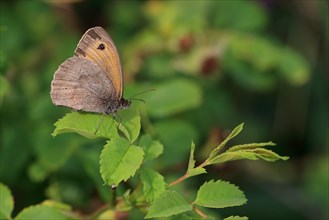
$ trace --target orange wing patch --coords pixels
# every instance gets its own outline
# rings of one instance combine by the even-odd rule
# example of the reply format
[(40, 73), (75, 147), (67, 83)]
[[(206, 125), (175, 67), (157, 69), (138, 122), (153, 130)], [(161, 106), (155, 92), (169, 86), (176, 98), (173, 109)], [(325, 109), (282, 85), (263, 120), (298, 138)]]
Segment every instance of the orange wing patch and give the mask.
[(90, 29), (83, 35), (76, 48), (75, 52), (78, 57), (84, 57), (94, 62), (100, 66), (102, 70), (106, 73), (108, 77), (111, 81), (115, 88), (117, 98), (120, 99), (122, 98), (123, 81), (122, 72), (119, 55), (115, 46), (112, 40), (103, 28), (99, 27), (95, 27)]

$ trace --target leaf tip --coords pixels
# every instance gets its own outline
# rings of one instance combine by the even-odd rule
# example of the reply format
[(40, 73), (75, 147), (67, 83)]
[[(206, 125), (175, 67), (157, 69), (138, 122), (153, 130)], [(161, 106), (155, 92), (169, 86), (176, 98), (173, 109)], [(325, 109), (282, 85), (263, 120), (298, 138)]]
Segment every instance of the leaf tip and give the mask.
[(282, 156), (281, 159), (285, 161), (291, 158), (288, 156)]
[(275, 143), (271, 141), (269, 141), (268, 144), (270, 146), (276, 146), (276, 143)]

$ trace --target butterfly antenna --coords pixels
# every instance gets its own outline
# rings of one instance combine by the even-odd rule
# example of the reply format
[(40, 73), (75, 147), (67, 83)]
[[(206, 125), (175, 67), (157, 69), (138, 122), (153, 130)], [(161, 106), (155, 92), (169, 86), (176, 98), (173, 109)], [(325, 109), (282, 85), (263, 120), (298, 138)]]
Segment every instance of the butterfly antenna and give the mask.
[[(136, 100), (143, 101), (140, 99), (132, 99), (135, 97), (148, 92), (155, 91), (155, 89), (148, 89), (150, 90), (146, 90), (141, 92), (134, 95), (127, 99), (130, 100)], [(144, 99), (143, 102), (145, 102)]]
[(130, 98), (129, 100), (141, 101), (141, 102), (145, 103), (145, 100), (136, 98)]

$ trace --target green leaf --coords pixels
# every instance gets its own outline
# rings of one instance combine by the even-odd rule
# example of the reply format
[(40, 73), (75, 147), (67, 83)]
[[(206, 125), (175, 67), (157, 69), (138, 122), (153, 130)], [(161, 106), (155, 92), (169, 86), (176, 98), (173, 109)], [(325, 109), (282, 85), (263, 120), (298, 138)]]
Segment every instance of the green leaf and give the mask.
[(224, 181), (219, 180), (215, 182), (212, 180), (211, 181), (204, 183), (200, 188), (197, 193), (197, 197), (194, 203), (201, 206), (212, 208), (222, 208), (235, 206), (239, 206), (245, 204), (247, 200), (243, 192), (239, 188), (234, 185)]
[(174, 80), (168, 81), (156, 86), (155, 85), (156, 90), (146, 101), (148, 111), (152, 117), (164, 117), (172, 115), (190, 109), (195, 108), (201, 104), (202, 98), (202, 93), (201, 89), (198, 84), (190, 80), (182, 79), (178, 79)]
[(72, 219), (74, 218), (70, 218), (65, 215), (60, 211), (53, 207), (51, 207), (44, 205), (38, 205), (34, 206), (31, 206), (22, 210), (17, 216), (15, 219), (18, 220), (37, 219), (49, 219), (49, 218), (53, 219), (64, 220), (68, 219)]
[(251, 149), (250, 151), (256, 154), (259, 158), (264, 160), (267, 161), (273, 162), (277, 160), (287, 160), (290, 158), (287, 156), (281, 156), (274, 152), (270, 150), (262, 148)]
[(34, 181), (39, 182), (44, 180), (47, 176), (49, 172), (49, 170), (39, 162), (34, 162), (36, 163), (31, 164), (29, 168), (28, 169), (28, 173), (30, 178)]
[(191, 145), (191, 149), (190, 153), (189, 162), (188, 166), (187, 173), (192, 169), (195, 167), (195, 161), (194, 157), (195, 145), (193, 141), (192, 141)]
[(165, 191), (166, 184), (164, 180), (164, 177), (157, 172), (153, 170), (149, 169), (142, 169), (140, 173), (141, 180), (143, 184), (143, 191), (145, 199), (150, 202), (152, 201)]
[(14, 204), (13, 197), (9, 188), (5, 185), (1, 183), (0, 184), (0, 219), (11, 219), (11, 215), (14, 207)]
[(257, 70), (255, 66), (242, 60), (237, 60), (237, 58), (227, 53), (224, 58), (225, 64), (224, 68), (228, 71), (229, 74), (236, 83), (240, 86), (252, 91), (261, 92), (273, 90), (277, 84), (277, 76), (273, 74), (268, 70), (270, 72), (262, 72), (259, 70)]
[(232, 54), (235, 58), (239, 60), (240, 64), (243, 64), (240, 62), (246, 62), (251, 65), (251, 68), (255, 70), (255, 75), (252, 76), (249, 75), (249, 77), (255, 77), (257, 75), (263, 75), (259, 73), (267, 73), (277, 65), (280, 56), (280, 52), (279, 48), (276, 44), (272, 42), (267, 39), (248, 35), (244, 34), (234, 34), (231, 42), (230, 47)]
[(277, 76), (273, 73), (278, 67), (278, 62), (280, 55), (280, 49), (278, 45), (264, 38), (257, 37), (246, 34), (240, 34), (234, 33), (223, 58), (224, 59), (223, 66), (238, 84), (251, 90), (262, 91), (273, 89), (277, 82)]
[(192, 210), (192, 205), (186, 202), (184, 198), (176, 192), (174, 191), (165, 191), (161, 196), (157, 197), (151, 205), (148, 213), (145, 218), (155, 218), (166, 217)]
[(248, 31), (250, 32), (260, 30), (266, 26), (267, 20), (267, 13), (261, 5), (256, 2), (250, 1), (215, 1), (211, 9), (215, 11), (213, 14), (214, 18), (210, 20), (214, 25), (220, 29), (223, 29)]
[(140, 140), (139, 145), (140, 146), (143, 148), (145, 153), (144, 160), (151, 160), (156, 158), (163, 153), (163, 145), (158, 141), (153, 141), (150, 135), (143, 135)]
[(240, 217), (242, 216), (230, 216), (223, 219), (226, 220), (248, 220), (248, 217), (244, 216)]
[(195, 162), (194, 155), (195, 145), (193, 141), (192, 141), (190, 154), (188, 168), (186, 173), (188, 176), (189, 177), (195, 176), (203, 173), (206, 173), (206, 170), (204, 168), (200, 167), (195, 168)]
[(242, 159), (255, 160), (262, 159), (268, 161), (273, 162), (277, 160), (287, 160), (290, 158), (286, 156), (281, 156), (270, 150), (269, 150), (262, 148), (255, 148), (257, 149), (239, 150), (231, 152), (226, 152), (213, 158), (209, 161), (209, 164), (222, 163), (229, 161), (239, 160)]
[(102, 212), (102, 213), (98, 215), (96, 219), (99, 220), (108, 220), (117, 219), (116, 214), (117, 216), (117, 212), (116, 211), (111, 209), (108, 209)]
[(107, 184), (112, 185), (118, 185), (122, 181), (126, 181), (129, 177), (133, 176), (142, 163), (144, 154), (143, 149), (130, 143), (125, 139), (120, 137), (107, 142), (102, 151), (100, 158), (100, 169), (101, 175), (103, 179)]
[(184, 213), (185, 214), (181, 214), (170, 217), (170, 220), (197, 220), (191, 216), (188, 215)]
[(151, 56), (149, 56), (145, 57), (144, 65), (145, 71), (145, 75), (146, 73), (148, 77), (158, 79), (163, 79), (167, 78), (176, 74), (174, 70), (173, 69), (173, 65), (169, 65), (167, 64), (171, 62), (172, 58), (168, 53), (156, 53)]
[(44, 201), (40, 204), (50, 207), (52, 207), (58, 210), (66, 211), (70, 211), (71, 209), (72, 208), (68, 205), (57, 201), (51, 200), (46, 200)]
[(132, 143), (138, 138), (140, 131), (141, 126), (140, 122), (140, 118), (138, 110), (132, 107), (129, 108), (124, 110), (123, 110), (118, 113), (118, 115), (120, 119), (119, 126), (119, 130), (122, 131), (126, 138)]
[[(90, 138), (102, 137), (111, 139), (119, 136), (118, 134), (117, 127), (116, 123), (112, 116), (108, 115), (103, 115), (88, 113), (73, 112), (67, 114), (62, 118), (58, 120), (55, 124), (55, 129), (52, 135), (56, 136), (63, 133), (77, 133), (85, 137)], [(98, 126), (100, 128), (97, 130)]]
[(190, 177), (198, 175), (205, 173), (207, 173), (205, 169), (206, 168), (199, 167), (195, 167), (197, 168), (194, 168), (188, 171), (187, 175), (189, 176), (187, 177)]
[(212, 158), (227, 144), (227, 142), (239, 134), (243, 129), (243, 127), (244, 123), (241, 123), (241, 124), (234, 128), (233, 130), (225, 140), (212, 151), (209, 158), (211, 159)]
[(230, 152), (234, 151), (241, 150), (251, 149), (264, 147), (269, 146), (275, 146), (276, 144), (270, 141), (271, 142), (257, 143), (253, 143), (238, 145), (232, 147), (227, 150), (226, 152)]
[(290, 49), (286, 48), (281, 51), (280, 56), (279, 70), (281, 70), (281, 74), (283, 78), (284, 78), (290, 83), (293, 85), (302, 85), (309, 81), (310, 77), (310, 69), (309, 65), (305, 59), (301, 55)]

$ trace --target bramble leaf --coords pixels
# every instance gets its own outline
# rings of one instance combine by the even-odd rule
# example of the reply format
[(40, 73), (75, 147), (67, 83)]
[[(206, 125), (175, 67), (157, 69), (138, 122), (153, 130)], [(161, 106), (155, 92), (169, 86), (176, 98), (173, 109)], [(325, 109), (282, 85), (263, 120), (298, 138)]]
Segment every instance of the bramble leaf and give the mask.
[(158, 141), (153, 141), (150, 135), (143, 135), (140, 140), (139, 145), (143, 148), (145, 153), (144, 160), (151, 160), (156, 158), (163, 153), (163, 145)]
[(17, 220), (36, 219), (49, 219), (50, 216), (51, 218), (52, 219), (56, 219), (61, 220), (72, 219), (74, 218), (70, 218), (60, 211), (53, 207), (52, 207), (45, 205), (38, 205), (34, 206), (31, 206), (24, 209), (17, 215), (15, 219)]
[(178, 79), (174, 80), (168, 81), (156, 86), (156, 90), (147, 100), (147, 104), (146, 106), (151, 116), (156, 117), (165, 117), (169, 115), (175, 114), (198, 106), (201, 104), (202, 96), (202, 92), (200, 86), (194, 82), (190, 80), (182, 79)]
[(98, 215), (96, 219), (99, 220), (109, 220), (116, 219), (117, 212), (116, 211), (111, 209), (108, 209), (104, 211)]
[(240, 217), (242, 216), (230, 216), (223, 219), (226, 220), (248, 220), (248, 217), (244, 216)]
[(241, 123), (241, 124), (234, 128), (233, 130), (227, 138), (211, 152), (209, 159), (210, 157), (210, 159), (214, 157), (227, 143), (227, 142), (239, 134), (243, 129), (244, 123)]
[(14, 204), (13, 197), (9, 188), (5, 185), (1, 183), (0, 184), (0, 219), (11, 219), (11, 215), (14, 207)]
[(31, 164), (28, 169), (28, 174), (31, 179), (32, 180), (37, 182), (38, 181), (43, 181), (47, 176), (49, 172), (40, 162), (36, 162), (32, 164)]
[(205, 169), (201, 167), (196, 167), (195, 169), (195, 162), (194, 155), (195, 145), (193, 141), (192, 141), (191, 145), (191, 149), (190, 154), (188, 168), (186, 173), (188, 176), (189, 177), (195, 176), (201, 174), (206, 173), (206, 171)]
[(118, 185), (122, 181), (126, 181), (129, 177), (133, 176), (142, 163), (144, 154), (143, 149), (130, 143), (124, 138), (121, 137), (107, 142), (102, 151), (100, 158), (100, 169), (101, 175), (103, 179), (107, 184), (112, 185)]
[(286, 160), (290, 158), (286, 156), (281, 156), (270, 150), (269, 150), (262, 148), (257, 148), (253, 149), (240, 150), (229, 152), (225, 152), (211, 159), (208, 164), (223, 163), (229, 161), (231, 161), (243, 159), (255, 160), (262, 159), (268, 161), (273, 162), (277, 160)]
[(142, 169), (140, 173), (141, 180), (143, 184), (143, 190), (144, 196), (147, 201), (152, 201), (160, 195), (165, 191), (166, 184), (164, 180), (164, 177), (157, 172), (150, 169)]
[(230, 152), (240, 150), (252, 149), (264, 147), (269, 146), (275, 146), (276, 144), (270, 141), (271, 142), (257, 143), (253, 143), (238, 145), (232, 147), (227, 150), (226, 152)]
[(193, 141), (192, 141), (191, 145), (191, 149), (190, 154), (188, 166), (187, 173), (192, 169), (195, 167), (195, 162), (194, 155), (195, 145)]
[(155, 199), (153, 203), (151, 205), (148, 214), (144, 217), (147, 218), (155, 218), (166, 217), (192, 210), (192, 205), (186, 202), (184, 198), (181, 195), (174, 191), (167, 191)]
[(123, 110), (118, 113), (119, 119), (120, 117), (119, 125), (118, 127), (120, 131), (122, 131), (126, 138), (132, 143), (138, 138), (140, 131), (141, 126), (140, 122), (140, 118), (138, 110), (136, 108), (130, 107), (130, 108)]
[(197, 197), (194, 203), (201, 206), (212, 208), (222, 208), (235, 206), (239, 206), (245, 204), (247, 200), (243, 192), (239, 188), (234, 185), (224, 181), (219, 180), (215, 182), (212, 180), (211, 181), (204, 183), (200, 188), (197, 193)]
[(282, 77), (286, 80), (293, 85), (297, 85), (298, 86), (303, 85), (310, 80), (310, 73), (311, 73), (309, 64), (305, 59), (305, 58), (291, 49), (287, 48), (283, 48), (285, 49), (282, 49), (279, 57), (279, 69)]
[(201, 167), (198, 167), (194, 168), (188, 171), (187, 175), (189, 176), (187, 177), (190, 177), (198, 175), (205, 173), (207, 173), (205, 169)]
[(62, 118), (60, 119), (54, 124), (56, 128), (52, 134), (53, 136), (57, 136), (58, 134), (67, 133), (77, 133), (85, 137), (90, 138), (102, 137), (111, 139), (119, 136), (118, 134), (116, 122), (113, 118), (113, 116), (107, 115), (102, 115), (91, 113), (72, 112), (67, 114)]
[(42, 202), (41, 205), (42, 205), (55, 208), (55, 209), (65, 211), (70, 211), (72, 208), (68, 205), (57, 201), (51, 200), (46, 200)]

